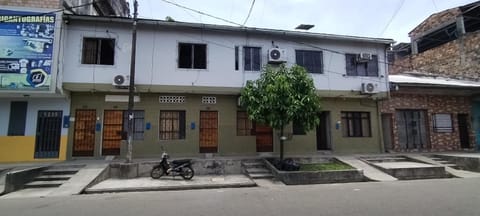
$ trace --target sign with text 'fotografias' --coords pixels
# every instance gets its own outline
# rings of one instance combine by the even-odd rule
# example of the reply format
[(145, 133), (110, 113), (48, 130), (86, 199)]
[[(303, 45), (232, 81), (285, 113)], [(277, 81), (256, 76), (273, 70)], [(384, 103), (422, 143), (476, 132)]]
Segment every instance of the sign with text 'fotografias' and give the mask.
[(54, 38), (55, 26), (55, 14), (51, 13), (32, 12), (5, 10), (0, 9), (0, 91), (4, 90), (15, 91), (46, 91), (50, 90), (51, 82)]

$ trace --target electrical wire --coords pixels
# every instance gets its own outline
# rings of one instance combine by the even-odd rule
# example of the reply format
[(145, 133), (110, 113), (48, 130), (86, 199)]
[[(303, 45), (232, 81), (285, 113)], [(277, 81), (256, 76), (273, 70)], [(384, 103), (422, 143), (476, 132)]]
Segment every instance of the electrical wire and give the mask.
[(391, 23), (394, 19), (404, 4), (405, 0), (402, 0), (400, 4), (397, 7), (395, 11), (391, 17), (387, 24), (382, 31), (380, 35), (383, 36), (383, 35), (390, 25)]
[(240, 26), (244, 26), (243, 25), (232, 21), (230, 21), (226, 19), (209, 14), (198, 10), (187, 7), (171, 1), (165, 0), (160, 0), (166, 3), (174, 5), (178, 7), (192, 11), (209, 17), (226, 22), (232, 24)]
[(243, 25), (244, 27), (247, 22), (250, 16), (254, 6), (255, 2), (255, 0), (253, 0), (249, 10), (248, 14), (243, 23)]

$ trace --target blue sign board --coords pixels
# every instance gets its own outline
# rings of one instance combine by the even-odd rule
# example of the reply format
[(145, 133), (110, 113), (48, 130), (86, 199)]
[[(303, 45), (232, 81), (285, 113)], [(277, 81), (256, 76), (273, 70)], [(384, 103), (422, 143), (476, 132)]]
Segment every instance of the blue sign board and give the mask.
[(16, 11), (0, 9), (0, 90), (35, 90), (46, 91), (50, 90), (53, 60), (53, 50), (55, 26), (55, 13), (49, 13)]

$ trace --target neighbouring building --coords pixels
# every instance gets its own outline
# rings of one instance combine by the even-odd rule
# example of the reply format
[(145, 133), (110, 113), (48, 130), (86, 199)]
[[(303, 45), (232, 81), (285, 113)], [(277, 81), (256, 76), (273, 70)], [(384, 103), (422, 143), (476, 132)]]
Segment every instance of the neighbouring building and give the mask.
[[(311, 131), (305, 131), (295, 122), (286, 129), (291, 135), (285, 146), (286, 154), (314, 154), (327, 152), (346, 153), (369, 153), (382, 151), (379, 102), (387, 97), (388, 90), (386, 51), (394, 41), (389, 39), (348, 36), (290, 31), (141, 19), (138, 23), (135, 85), (134, 146), (133, 151), (134, 157), (154, 157), (160, 154), (162, 145), (170, 153), (183, 156), (236, 155), (272, 155), (278, 153), (279, 147), (278, 132), (248, 120), (245, 110), (238, 106), (238, 97), (247, 80), (258, 79), (264, 64), (301, 64), (310, 72), (322, 101), (321, 125)], [(64, 17), (68, 24), (64, 28), (62, 52), (67, 52), (60, 64), (64, 92), (68, 92), (71, 100), (67, 158), (99, 157), (110, 155), (124, 155), (126, 146), (121, 141), (125, 136), (127, 98), (131, 51), (131, 19), (107, 18), (69, 15)]]
[[(61, 58), (64, 54), (61, 48), (62, 29), (65, 24), (62, 17), (63, 13), (60, 9), (64, 6), (78, 6), (86, 1), (80, 1), (67, 3), (59, 0), (47, 0), (43, 1), (33, 0), (1, 0), (0, 19), (0, 142), (0, 162), (32, 161), (49, 160), (65, 160), (67, 149), (67, 136), (69, 124), (70, 100), (68, 93), (62, 89), (62, 76), (60, 69)], [(105, 13), (94, 13), (102, 15), (115, 15), (111, 12), (118, 9), (109, 10), (106, 4), (98, 5), (94, 4), (95, 10), (105, 10)], [(108, 1), (114, 3), (111, 7), (116, 8), (118, 4), (127, 5), (125, 1)], [(115, 16), (126, 16), (128, 11), (119, 11)]]
[(389, 75), (391, 90), (391, 96), (389, 100), (382, 102), (382, 115), (385, 149), (393, 151), (436, 151), (472, 149), (480, 142), (480, 81), (480, 2), (475, 2), (470, 4), (446, 10), (432, 15), (420, 24), (409, 33), (412, 43), (401, 43), (393, 47), (389, 54), (389, 60), (391, 64), (389, 68)]

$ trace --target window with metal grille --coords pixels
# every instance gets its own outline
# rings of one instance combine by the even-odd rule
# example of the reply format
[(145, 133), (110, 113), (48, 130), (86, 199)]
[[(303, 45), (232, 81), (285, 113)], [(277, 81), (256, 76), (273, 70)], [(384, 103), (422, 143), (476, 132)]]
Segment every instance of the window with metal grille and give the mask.
[(449, 133), (453, 132), (454, 129), (453, 128), (452, 115), (450, 114), (434, 114), (433, 119), (433, 128), (435, 132), (442, 133)]
[[(143, 140), (144, 138), (144, 117), (145, 115), (143, 110), (136, 110), (134, 111), (133, 112), (133, 139), (136, 140)], [(123, 114), (123, 131), (128, 133), (128, 119), (129, 121), (128, 111), (124, 111)]]
[(82, 64), (91, 64), (110, 65), (114, 65), (115, 41), (115, 39), (105, 38), (83, 38), (82, 60)]
[(178, 67), (180, 68), (191, 69), (206, 69), (207, 55), (207, 48), (206, 50), (207, 45), (205, 44), (180, 43), (179, 42), (178, 49)]
[(346, 60), (346, 74), (349, 76), (378, 76), (378, 59), (377, 55), (372, 55), (372, 59), (367, 61), (359, 61), (357, 57), (359, 55), (355, 54), (345, 54)]
[(260, 71), (261, 67), (261, 59), (260, 54), (261, 48), (259, 47), (249, 47), (245, 46), (244, 48), (243, 46), (244, 58), (244, 70), (247, 71)]
[(255, 135), (255, 125), (253, 121), (249, 119), (246, 111), (237, 111), (237, 136), (246, 136)]
[(323, 55), (322, 51), (301, 50), (296, 50), (296, 64), (301, 66), (305, 68), (309, 73), (323, 73), (323, 69), (322, 65), (323, 59)]
[(301, 121), (297, 120), (294, 120), (292, 123), (293, 131), (292, 130), (294, 136), (295, 135), (306, 135), (306, 131)]
[(160, 113), (159, 130), (159, 134), (160, 140), (172, 140), (185, 139), (185, 111), (171, 111), (162, 110)]
[(342, 135), (345, 137), (370, 137), (371, 135), (370, 117), (370, 113), (368, 112), (341, 112), (342, 124)]

